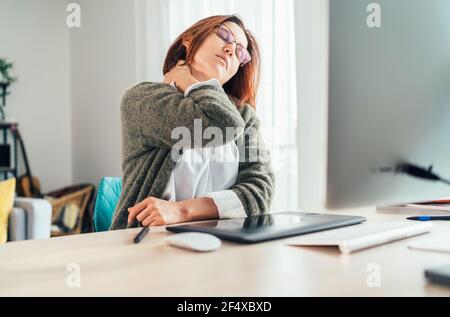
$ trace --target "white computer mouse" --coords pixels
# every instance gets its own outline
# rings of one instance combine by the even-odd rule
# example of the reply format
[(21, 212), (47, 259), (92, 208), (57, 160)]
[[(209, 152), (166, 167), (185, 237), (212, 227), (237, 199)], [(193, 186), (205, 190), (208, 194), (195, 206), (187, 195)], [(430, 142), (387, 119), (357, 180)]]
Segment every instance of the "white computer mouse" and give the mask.
[(166, 240), (171, 245), (182, 248), (196, 251), (203, 252), (213, 251), (219, 249), (221, 245), (221, 240), (213, 235), (205, 233), (193, 232), (187, 232), (185, 233), (181, 233), (169, 236)]

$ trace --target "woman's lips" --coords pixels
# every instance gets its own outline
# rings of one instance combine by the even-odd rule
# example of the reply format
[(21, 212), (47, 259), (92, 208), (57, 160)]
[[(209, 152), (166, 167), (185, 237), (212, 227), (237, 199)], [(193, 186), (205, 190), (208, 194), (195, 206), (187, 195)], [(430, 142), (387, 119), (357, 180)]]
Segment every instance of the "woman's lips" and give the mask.
[(225, 67), (229, 66), (227, 64), (227, 61), (222, 57), (218, 55), (215, 55), (224, 63)]

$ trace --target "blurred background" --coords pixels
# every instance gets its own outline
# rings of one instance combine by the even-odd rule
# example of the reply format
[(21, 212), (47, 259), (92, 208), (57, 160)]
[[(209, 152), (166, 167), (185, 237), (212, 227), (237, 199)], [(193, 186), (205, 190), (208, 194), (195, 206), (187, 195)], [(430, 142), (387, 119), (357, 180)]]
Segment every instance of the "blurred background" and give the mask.
[[(6, 119), (17, 122), (26, 146), (33, 175), (39, 178), (44, 192), (74, 184), (87, 182), (97, 184), (103, 176), (121, 176), (120, 100), (125, 89), (140, 81), (162, 81), (162, 66), (168, 46), (185, 29), (200, 19), (215, 14), (239, 14), (258, 40), (262, 56), (262, 76), (257, 102), (257, 110), (262, 123), (264, 138), (271, 150), (277, 181), (277, 191), (274, 203), (274, 209), (296, 209), (301, 200), (296, 194), (299, 183), (299, 116), (297, 88), (299, 84), (297, 70), (300, 66), (296, 46), (302, 45), (319, 50), (320, 46), (313, 34), (321, 31), (308, 21), (319, 24), (323, 9), (321, 1), (263, 0), (229, 1), (211, 0), (98, 0), (93, 1), (19, 0), (1, 0), (0, 5), (0, 56), (13, 64), (10, 72), (17, 80), (10, 85), (5, 108)], [(302, 54), (312, 57), (302, 69), (310, 68), (319, 57), (307, 49)], [(304, 34), (306, 43), (296, 43), (296, 38)], [(78, 9), (80, 13), (79, 28), (74, 17)], [(24, 172), (22, 160), (18, 159), (19, 171)], [(313, 127), (307, 132), (312, 135), (317, 128)], [(315, 203), (319, 199), (304, 195)], [(313, 175), (315, 180), (325, 175)], [(307, 174), (316, 173), (309, 168)], [(321, 163), (313, 158), (310, 162)]]
[[(446, 185), (433, 185), (401, 175), (373, 174), (379, 168), (391, 171), (397, 161), (409, 161), (424, 166), (432, 163), (445, 176), (450, 175), (450, 147), (446, 146), (449, 128), (450, 41), (450, 4), (445, 0), (382, 0), (378, 1), (326, 0), (90, 0), (71, 1), (55, 0), (0, 0), (0, 59), (14, 81), (10, 81), (4, 107), (5, 121), (17, 123), (26, 146), (33, 175), (39, 178), (43, 193), (82, 182), (97, 185), (103, 176), (121, 177), (121, 151), (120, 104), (123, 91), (141, 81), (163, 81), (162, 66), (168, 47), (181, 32), (200, 19), (215, 14), (239, 14), (258, 40), (262, 59), (261, 82), (257, 99), (257, 112), (261, 120), (263, 137), (271, 151), (277, 185), (272, 211), (299, 209), (316, 210), (436, 197), (449, 193)], [(24, 174), (23, 160), (18, 159), (18, 175)]]

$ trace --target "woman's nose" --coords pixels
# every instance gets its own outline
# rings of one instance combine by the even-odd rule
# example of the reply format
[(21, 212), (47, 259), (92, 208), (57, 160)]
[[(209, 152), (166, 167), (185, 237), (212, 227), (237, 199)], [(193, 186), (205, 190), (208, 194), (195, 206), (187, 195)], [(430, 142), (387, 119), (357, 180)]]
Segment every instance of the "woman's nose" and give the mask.
[(228, 56), (228, 53), (231, 57), (234, 51), (232, 47), (229, 46), (234, 46), (235, 44), (236, 43), (231, 43), (226, 46), (225, 47), (225, 51)]

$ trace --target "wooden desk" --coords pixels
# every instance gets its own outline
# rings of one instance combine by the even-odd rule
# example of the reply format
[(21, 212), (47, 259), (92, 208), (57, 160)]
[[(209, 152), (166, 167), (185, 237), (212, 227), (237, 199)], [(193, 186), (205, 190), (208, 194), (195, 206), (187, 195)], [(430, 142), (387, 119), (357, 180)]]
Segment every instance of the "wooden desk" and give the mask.
[[(450, 243), (450, 222), (435, 222), (435, 227), (430, 234), (399, 241), (346, 256), (340, 254), (335, 248), (285, 246), (282, 240), (250, 245), (241, 245), (225, 241), (220, 250), (210, 253), (197, 253), (172, 247), (166, 244), (164, 238), (171, 234), (161, 227), (152, 229), (150, 234), (137, 246), (131, 243), (138, 229), (60, 237), (42, 240), (15, 242), (0, 246), (0, 296), (42, 296), (51, 295), (62, 296), (121, 295), (152, 296), (398, 296), (450, 296), (450, 289), (428, 283), (424, 277), (424, 268), (450, 265), (450, 254), (409, 250), (406, 245), (413, 239), (420, 239), (434, 235), (440, 235)], [(341, 214), (358, 214), (367, 217), (369, 222), (393, 221), (402, 220), (405, 216), (377, 214), (373, 208), (365, 208), (337, 212)], [(368, 287), (366, 281), (369, 275), (367, 268), (370, 263), (377, 263), (381, 271), (381, 287)], [(70, 274), (67, 270), (69, 263), (76, 263), (81, 269), (81, 287), (67, 287), (67, 281)]]

